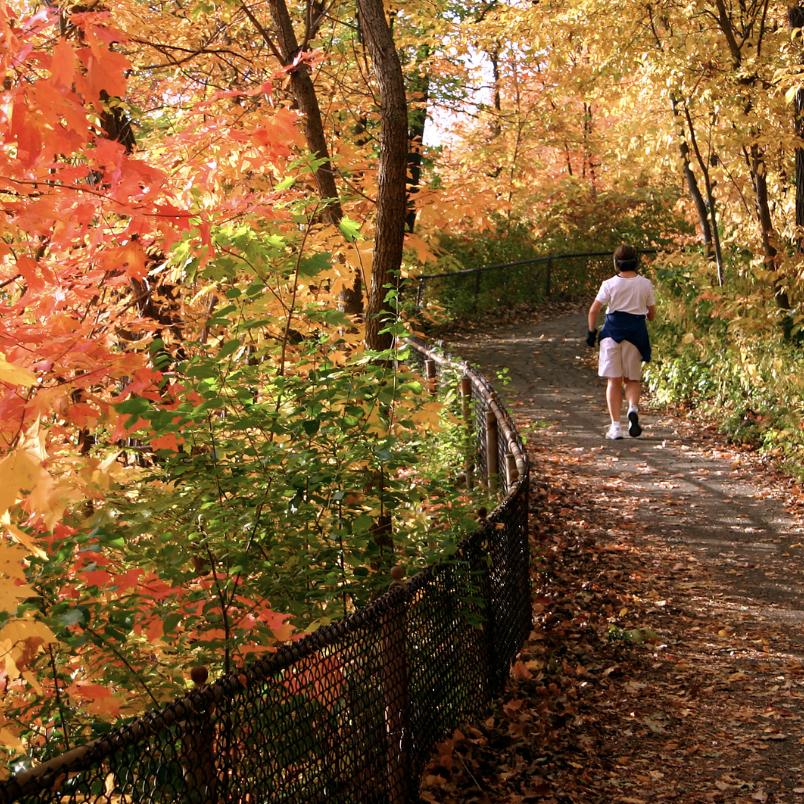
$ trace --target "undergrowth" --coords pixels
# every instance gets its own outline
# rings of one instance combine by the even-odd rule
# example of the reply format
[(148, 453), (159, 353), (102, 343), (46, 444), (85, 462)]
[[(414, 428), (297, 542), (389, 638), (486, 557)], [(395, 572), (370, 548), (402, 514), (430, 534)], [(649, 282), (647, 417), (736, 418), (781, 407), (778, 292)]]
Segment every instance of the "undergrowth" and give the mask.
[(712, 417), (730, 441), (779, 455), (795, 474), (804, 476), (804, 357), (801, 308), (781, 310), (774, 301), (772, 276), (737, 255), (731, 260), (723, 287), (716, 285), (714, 267), (699, 255), (672, 254), (658, 259), (652, 272), (657, 292), (657, 318), (653, 323), (654, 359), (646, 374), (654, 396), (662, 404), (680, 404)]

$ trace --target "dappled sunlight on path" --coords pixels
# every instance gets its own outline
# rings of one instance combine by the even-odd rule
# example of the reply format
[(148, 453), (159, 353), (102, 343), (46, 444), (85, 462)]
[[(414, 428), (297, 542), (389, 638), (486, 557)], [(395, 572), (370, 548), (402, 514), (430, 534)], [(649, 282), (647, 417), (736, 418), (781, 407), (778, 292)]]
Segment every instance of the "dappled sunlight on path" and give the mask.
[[(599, 496), (604, 501), (613, 493), (624, 501), (623, 515), (645, 522), (648, 531), (683, 543), (713, 559), (721, 558), (734, 578), (730, 585), (774, 604), (788, 604), (804, 618), (799, 589), (804, 588), (804, 548), (795, 547), (804, 530), (784, 509), (782, 487), (768, 485), (767, 477), (757, 485), (757, 464), (748, 454), (734, 454), (714, 434), (690, 420), (680, 420), (642, 405), (643, 436), (611, 442), (603, 438), (609, 420), (604, 405), (604, 381), (596, 376), (593, 351), (586, 347), (581, 334), (585, 332), (585, 317), (577, 315), (542, 324), (534, 323), (516, 331), (502, 330), (454, 347), (465, 357), (493, 376), (501, 367), (509, 368), (511, 383), (499, 393), (513, 412), (532, 449), (554, 449), (558, 443), (576, 459), (577, 470), (599, 481)], [(775, 566), (762, 566), (771, 557)]]
[(511, 382), (500, 394), (526, 436), (533, 464), (532, 531), (535, 565), (534, 628), (500, 708), (483, 724), (467, 725), (431, 768), (424, 800), (443, 802), (693, 802), (804, 802), (804, 600), (804, 528), (786, 504), (802, 502), (793, 482), (774, 474), (752, 453), (730, 449), (705, 423), (642, 407), (643, 436), (605, 441), (604, 381), (596, 376), (593, 351), (584, 346), (584, 314), (474, 334), (471, 341), (453, 342), (451, 349), (479, 366), (492, 379), (505, 367)]

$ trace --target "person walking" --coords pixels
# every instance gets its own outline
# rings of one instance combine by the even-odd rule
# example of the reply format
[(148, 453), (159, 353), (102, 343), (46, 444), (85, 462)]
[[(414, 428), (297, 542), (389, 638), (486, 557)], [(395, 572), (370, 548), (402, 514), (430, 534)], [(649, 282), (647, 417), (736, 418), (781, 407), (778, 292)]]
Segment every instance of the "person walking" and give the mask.
[(594, 348), (597, 336), (597, 323), (600, 310), (607, 304), (606, 318), (599, 336), (599, 376), (607, 378), (606, 398), (612, 424), (604, 437), (615, 440), (623, 438), (620, 421), (623, 393), (628, 404), (628, 434), (637, 438), (642, 432), (639, 417), (638, 405), (641, 392), (641, 364), (651, 360), (651, 348), (646, 322), (655, 319), (655, 298), (652, 282), (637, 273), (639, 252), (632, 246), (624, 244), (615, 249), (613, 260), (617, 275), (604, 281), (588, 313), (588, 331), (586, 343)]

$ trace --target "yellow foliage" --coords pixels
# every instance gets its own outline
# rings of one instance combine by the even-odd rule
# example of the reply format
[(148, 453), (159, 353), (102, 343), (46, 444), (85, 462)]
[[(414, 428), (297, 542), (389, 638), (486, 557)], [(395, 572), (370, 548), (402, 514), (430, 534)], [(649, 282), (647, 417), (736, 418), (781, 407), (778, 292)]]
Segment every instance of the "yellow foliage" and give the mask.
[(26, 643), (31, 640), (39, 640), (39, 646), (46, 644), (54, 644), (58, 641), (55, 635), (47, 625), (35, 619), (31, 613), (27, 612), (23, 617), (13, 619), (6, 623), (0, 630), (0, 646), (5, 656), (22, 643)]
[(37, 376), (32, 372), (8, 362), (3, 354), (0, 352), (0, 381), (14, 385), (32, 386), (37, 384)]
[(26, 582), (26, 577), (22, 563), (29, 555), (28, 551), (19, 545), (0, 542), (0, 611), (11, 612), (16, 611), (20, 601), (38, 595)]
[(31, 553), (41, 558), (46, 558), (46, 553), (35, 541), (35, 540), (11, 522), (7, 511), (0, 519), (0, 524), (2, 524), (10, 535), (19, 543), (25, 547)]

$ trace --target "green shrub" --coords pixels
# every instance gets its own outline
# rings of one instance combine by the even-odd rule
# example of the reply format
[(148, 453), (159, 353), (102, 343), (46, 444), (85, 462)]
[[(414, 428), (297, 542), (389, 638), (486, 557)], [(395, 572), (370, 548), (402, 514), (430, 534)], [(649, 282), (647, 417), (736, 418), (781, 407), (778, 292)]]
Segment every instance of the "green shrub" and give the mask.
[(654, 359), (645, 375), (658, 402), (682, 405), (708, 413), (730, 440), (784, 456), (793, 472), (804, 473), (801, 461), (804, 450), (804, 432), (800, 425), (804, 411), (804, 357), (799, 340), (800, 327), (797, 312), (780, 310), (773, 299), (772, 284), (754, 270), (745, 255), (732, 255), (724, 288), (716, 285), (714, 267), (699, 255), (675, 254), (658, 258), (653, 271), (657, 292), (658, 314), (652, 328)]

